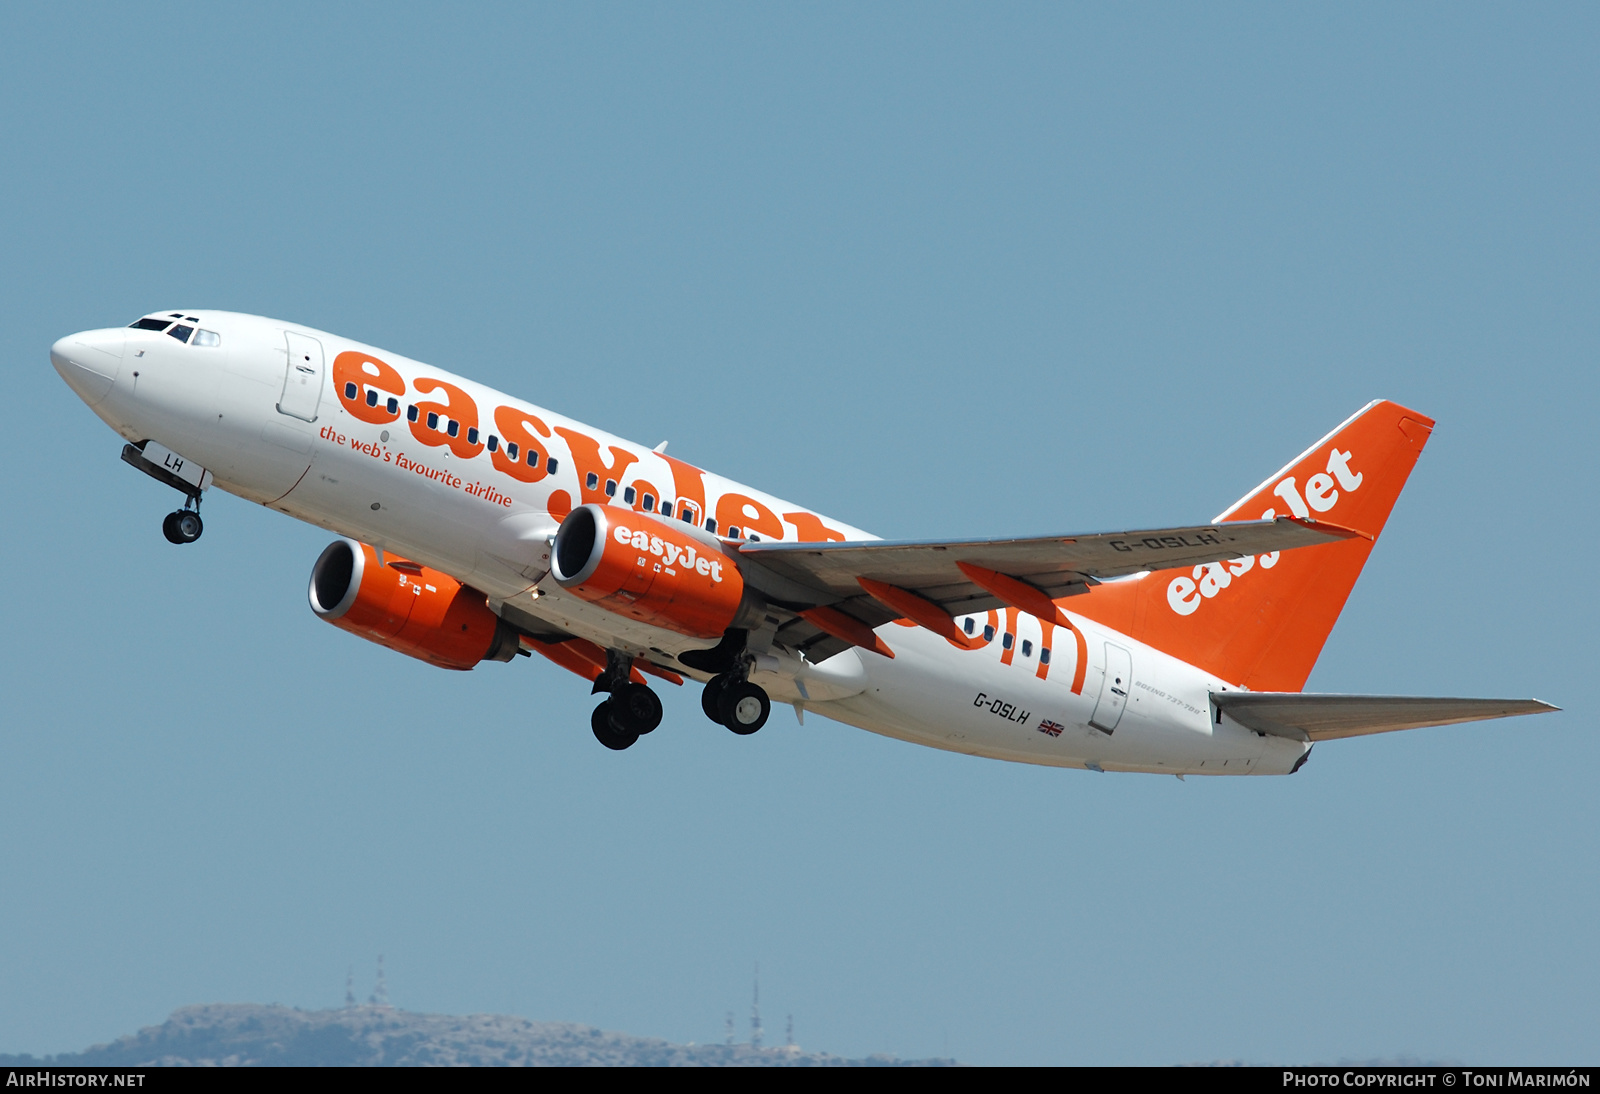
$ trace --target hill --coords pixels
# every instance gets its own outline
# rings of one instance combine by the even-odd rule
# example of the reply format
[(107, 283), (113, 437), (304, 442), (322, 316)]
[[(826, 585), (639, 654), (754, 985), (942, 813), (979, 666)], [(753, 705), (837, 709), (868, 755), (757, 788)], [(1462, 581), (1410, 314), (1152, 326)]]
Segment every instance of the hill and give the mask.
[(886, 1056), (851, 1059), (790, 1048), (737, 1045), (681, 1045), (569, 1023), (537, 1022), (517, 1017), (494, 1015), (451, 1016), (413, 1013), (382, 1006), (360, 1006), (312, 1012), (275, 1005), (213, 1004), (179, 1008), (163, 1023), (82, 1052), (43, 1058), (0, 1055), (1, 1066), (590, 1066), (951, 1066), (951, 1060), (903, 1061)]

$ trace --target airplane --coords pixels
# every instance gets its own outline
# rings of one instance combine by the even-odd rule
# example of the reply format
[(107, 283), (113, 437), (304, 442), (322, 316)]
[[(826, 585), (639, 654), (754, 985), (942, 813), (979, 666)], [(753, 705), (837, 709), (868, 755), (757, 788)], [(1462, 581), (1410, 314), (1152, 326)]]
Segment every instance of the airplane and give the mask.
[(611, 435), (432, 366), (306, 326), (232, 312), (180, 309), (62, 338), (50, 348), (51, 363), (76, 394), (123, 439), (122, 460), (184, 495), (162, 531), (176, 545), (202, 537), (201, 500), (212, 486), (337, 534), (311, 567), (308, 603), (321, 620), (447, 671), (538, 654), (584, 678), (598, 696), (590, 731), (604, 747), (624, 750), (660, 726), (664, 712), (653, 682), (699, 681), (705, 716), (741, 736), (761, 730), (775, 702), (904, 741), (995, 759), (1078, 769), (1187, 775), (1266, 775), (1298, 772), (1320, 740), (1557, 710), (1540, 701), (1313, 694), (1301, 690), (1435, 422), (1388, 400), (1367, 405), (1207, 524), (1122, 532), (950, 541), (889, 541), (667, 455)]

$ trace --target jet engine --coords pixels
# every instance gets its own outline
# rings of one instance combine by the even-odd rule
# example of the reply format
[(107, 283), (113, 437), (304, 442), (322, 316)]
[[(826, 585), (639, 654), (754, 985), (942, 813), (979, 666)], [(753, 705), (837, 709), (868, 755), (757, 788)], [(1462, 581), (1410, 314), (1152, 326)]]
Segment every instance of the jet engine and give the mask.
[(360, 637), (443, 668), (467, 671), (483, 660), (510, 661), (519, 650), (518, 633), (488, 608), (485, 594), (464, 585), (442, 572), (390, 555), (350, 539), (338, 539), (324, 550), (313, 567), (309, 588), (310, 607), (321, 618)]
[(714, 536), (643, 513), (590, 503), (574, 509), (562, 522), (555, 537), (551, 574), (562, 588), (609, 611), (695, 638), (721, 638), (727, 628), (748, 621), (760, 599), (746, 585), (736, 560), (726, 553)]

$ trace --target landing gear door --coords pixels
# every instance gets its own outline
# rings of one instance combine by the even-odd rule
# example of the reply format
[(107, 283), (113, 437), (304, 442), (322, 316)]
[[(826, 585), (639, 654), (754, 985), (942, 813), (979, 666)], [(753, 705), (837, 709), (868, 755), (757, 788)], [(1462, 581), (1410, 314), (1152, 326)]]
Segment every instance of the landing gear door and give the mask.
[(1105, 669), (1100, 694), (1090, 721), (1090, 725), (1108, 734), (1114, 731), (1125, 708), (1132, 682), (1131, 653), (1126, 649), (1108, 642), (1105, 645)]
[(324, 366), (322, 345), (319, 340), (294, 332), (286, 332), (288, 350), (284, 385), (277, 408), (280, 413), (310, 422), (315, 421), (322, 391)]

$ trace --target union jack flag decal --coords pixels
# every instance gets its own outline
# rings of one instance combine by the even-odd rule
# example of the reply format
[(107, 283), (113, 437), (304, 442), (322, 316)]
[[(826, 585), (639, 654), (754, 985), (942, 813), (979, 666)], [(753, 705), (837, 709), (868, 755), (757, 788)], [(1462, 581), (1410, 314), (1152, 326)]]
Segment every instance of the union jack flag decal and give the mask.
[(1037, 728), (1039, 732), (1046, 734), (1052, 737), (1059, 737), (1065, 728), (1061, 723), (1049, 720), (1042, 720)]

